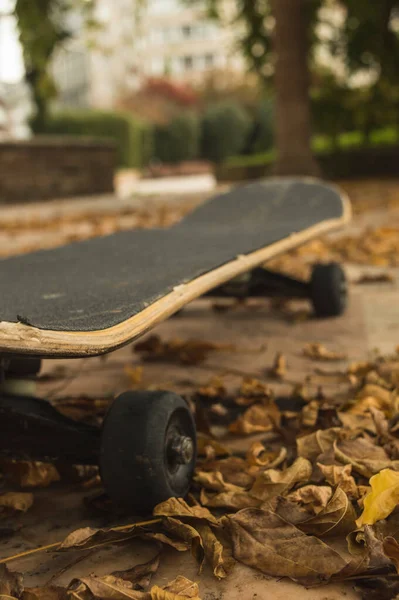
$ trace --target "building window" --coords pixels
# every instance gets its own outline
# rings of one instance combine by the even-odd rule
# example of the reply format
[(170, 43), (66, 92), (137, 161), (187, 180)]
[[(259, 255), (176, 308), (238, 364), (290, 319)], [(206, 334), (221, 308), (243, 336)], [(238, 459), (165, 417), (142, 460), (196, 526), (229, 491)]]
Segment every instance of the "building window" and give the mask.
[(183, 38), (188, 39), (192, 37), (193, 37), (194, 28), (190, 25), (184, 25), (182, 28), (182, 32)]
[(184, 70), (188, 71), (193, 69), (194, 64), (194, 60), (192, 56), (184, 56), (183, 59)]
[(163, 75), (165, 72), (165, 62), (163, 58), (161, 57), (153, 57), (151, 61), (151, 74), (154, 75)]
[(211, 68), (215, 66), (215, 56), (212, 54), (206, 54), (204, 58), (205, 60), (205, 67), (207, 68)]

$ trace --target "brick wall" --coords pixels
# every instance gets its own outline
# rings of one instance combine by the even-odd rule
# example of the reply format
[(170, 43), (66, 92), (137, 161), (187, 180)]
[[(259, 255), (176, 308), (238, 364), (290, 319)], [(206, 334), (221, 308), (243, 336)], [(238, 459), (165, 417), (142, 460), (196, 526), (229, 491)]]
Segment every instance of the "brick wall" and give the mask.
[(112, 143), (88, 138), (48, 137), (40, 136), (28, 141), (0, 142), (0, 203), (26, 202), (71, 196), (108, 193), (113, 191), (114, 172), (116, 167), (116, 151)]

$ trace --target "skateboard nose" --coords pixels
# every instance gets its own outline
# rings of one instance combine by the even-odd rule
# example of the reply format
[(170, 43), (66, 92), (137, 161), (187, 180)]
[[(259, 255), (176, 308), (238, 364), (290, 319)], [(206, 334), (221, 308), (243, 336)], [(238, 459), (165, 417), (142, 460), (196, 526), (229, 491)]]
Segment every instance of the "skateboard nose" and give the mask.
[(184, 436), (175, 436), (171, 441), (168, 450), (169, 458), (173, 463), (181, 465), (189, 464), (192, 460), (194, 455), (194, 445), (193, 441), (190, 437)]

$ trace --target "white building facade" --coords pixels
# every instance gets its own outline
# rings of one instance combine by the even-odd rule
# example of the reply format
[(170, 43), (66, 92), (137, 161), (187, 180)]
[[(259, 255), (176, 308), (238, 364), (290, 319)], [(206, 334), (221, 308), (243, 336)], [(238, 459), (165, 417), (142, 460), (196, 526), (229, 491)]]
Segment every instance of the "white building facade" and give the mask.
[(184, 0), (149, 0), (140, 4), (135, 0), (97, 0), (94, 17), (98, 25), (93, 31), (87, 30), (78, 15), (71, 15), (71, 26), (74, 31), (74, 37), (58, 51), (54, 61), (53, 72), (59, 94), (58, 105), (66, 107), (83, 107), (112, 108), (120, 97), (139, 88), (141, 83), (149, 77), (167, 77), (183, 82), (201, 83), (208, 73), (221, 69), (243, 74), (246, 68), (244, 61), (239, 52), (237, 41), (237, 30), (228, 24), (234, 4), (233, 0), (225, 0), (226, 25), (222, 25), (208, 18), (204, 5), (198, 1), (191, 6)]

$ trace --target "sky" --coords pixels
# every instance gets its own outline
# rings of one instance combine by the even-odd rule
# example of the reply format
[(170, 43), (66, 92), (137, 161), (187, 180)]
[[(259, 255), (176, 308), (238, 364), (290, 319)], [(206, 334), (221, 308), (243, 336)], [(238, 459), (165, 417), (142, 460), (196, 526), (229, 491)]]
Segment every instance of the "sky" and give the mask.
[(0, 81), (11, 83), (17, 82), (21, 80), (24, 74), (22, 56), (20, 45), (18, 39), (18, 35), (15, 18), (12, 16), (3, 16), (13, 9), (13, 0), (0, 0)]

